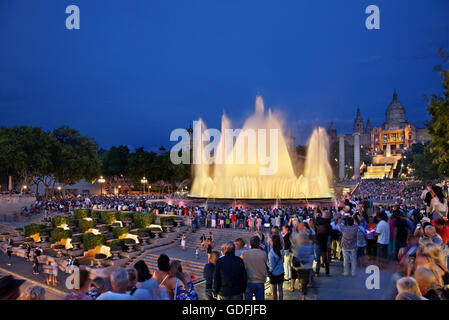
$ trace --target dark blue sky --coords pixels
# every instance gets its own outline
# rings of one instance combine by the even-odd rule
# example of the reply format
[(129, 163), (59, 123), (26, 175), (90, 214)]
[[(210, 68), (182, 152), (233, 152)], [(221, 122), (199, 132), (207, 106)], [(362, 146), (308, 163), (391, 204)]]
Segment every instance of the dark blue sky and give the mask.
[[(297, 0), (62, 0), (0, 0), (0, 125), (36, 125), (50, 130), (65, 123), (94, 138), (103, 148), (121, 144), (155, 150), (161, 145), (169, 146), (169, 133), (175, 128), (188, 126), (189, 122), (201, 116), (209, 127), (218, 127), (223, 109), (237, 123), (252, 112), (256, 95), (261, 93), (267, 106), (281, 110), (298, 142), (304, 142), (315, 125), (327, 125), (333, 119), (339, 131), (351, 132), (356, 109), (359, 105), (364, 119), (370, 117), (373, 124), (381, 124), (395, 87), (405, 108), (408, 120), (420, 126), (427, 116), (423, 94), (441, 93), (441, 80), (432, 67), (442, 62), (438, 56), (438, 47), (449, 47), (449, 0), (410, 1), (400, 0), (331, 0), (327, 1)], [(365, 8), (370, 4), (379, 5), (381, 13), (381, 30), (370, 31), (365, 28)], [(81, 13), (81, 29), (68, 31), (65, 27), (65, 7), (71, 4), (79, 5)]]

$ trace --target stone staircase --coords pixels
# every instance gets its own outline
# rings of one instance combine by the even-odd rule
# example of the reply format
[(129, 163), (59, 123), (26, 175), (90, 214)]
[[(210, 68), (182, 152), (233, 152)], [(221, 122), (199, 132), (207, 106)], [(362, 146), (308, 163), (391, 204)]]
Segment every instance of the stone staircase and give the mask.
[[(189, 274), (194, 276), (194, 282), (202, 281), (203, 277), (204, 262), (199, 262), (181, 259), (175, 259), (181, 261), (182, 265), (183, 271)], [(144, 260), (150, 270), (150, 271), (154, 271), (158, 270), (157, 264), (157, 260), (159, 256), (159, 254), (148, 253), (139, 259)]]
[(145, 256), (154, 251), (160, 250), (165, 247), (169, 247), (177, 244), (180, 243), (180, 240), (183, 234), (187, 234), (190, 232), (190, 228), (186, 226), (182, 226), (184, 227), (181, 227), (181, 231), (174, 237), (170, 237), (167, 239), (159, 239), (163, 241), (161, 241), (157, 244), (150, 245), (148, 249), (141, 248), (141, 251), (136, 255), (131, 256), (127, 261), (126, 263), (120, 266), (124, 268), (131, 267), (138, 261), (144, 259)]
[(214, 246), (213, 244), (215, 250), (220, 250), (221, 246), (229, 241), (233, 241), (238, 238), (242, 238), (249, 247), (249, 240), (253, 235), (253, 233), (240, 229), (234, 229), (226, 228), (222, 229), (208, 228), (202, 228), (191, 234), (186, 238), (186, 247), (191, 249), (201, 248), (201, 237), (203, 234), (208, 238), (211, 231), (214, 239)]

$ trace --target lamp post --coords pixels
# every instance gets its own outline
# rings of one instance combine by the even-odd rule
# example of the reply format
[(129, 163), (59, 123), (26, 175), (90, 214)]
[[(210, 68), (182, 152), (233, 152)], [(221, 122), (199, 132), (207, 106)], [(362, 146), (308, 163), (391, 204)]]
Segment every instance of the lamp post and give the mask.
[(145, 186), (148, 181), (145, 177), (143, 177), (140, 182), (143, 184), (143, 194), (145, 194)]
[(57, 189), (59, 192), (59, 196), (61, 196), (61, 188), (62, 190), (61, 186), (58, 186)]
[(101, 187), (101, 191), (100, 195), (102, 195), (102, 186), (104, 182), (105, 184), (105, 178), (104, 180), (103, 176), (99, 176), (101, 177), (97, 180), (98, 182), (98, 184), (99, 182)]

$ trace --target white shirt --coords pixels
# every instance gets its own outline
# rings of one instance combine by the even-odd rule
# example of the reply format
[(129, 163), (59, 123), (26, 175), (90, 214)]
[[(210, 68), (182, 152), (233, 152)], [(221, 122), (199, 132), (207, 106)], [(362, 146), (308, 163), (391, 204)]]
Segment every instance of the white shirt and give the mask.
[(387, 245), (385, 244), (389, 244), (390, 236), (390, 230), (389, 226), (387, 222), (383, 220), (381, 220), (378, 224), (376, 228), (376, 233), (380, 234), (379, 235), (377, 241), (377, 243)]

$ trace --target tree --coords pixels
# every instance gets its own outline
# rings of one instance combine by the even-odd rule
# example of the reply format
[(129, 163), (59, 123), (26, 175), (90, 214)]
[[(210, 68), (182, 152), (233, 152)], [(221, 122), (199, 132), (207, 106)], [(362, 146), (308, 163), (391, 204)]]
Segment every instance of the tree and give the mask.
[(131, 153), (129, 159), (129, 178), (133, 181), (135, 185), (139, 185), (142, 177), (146, 177), (148, 181), (153, 181), (156, 179), (156, 175), (154, 163), (157, 156), (155, 152), (148, 152), (143, 149), (145, 148), (137, 148), (134, 153)]
[(101, 164), (96, 153), (98, 146), (93, 139), (82, 135), (76, 130), (65, 126), (63, 126), (53, 131), (53, 135), (58, 142), (55, 157), (55, 179), (64, 186), (73, 184), (83, 179), (93, 182), (99, 175), (100, 173)]
[(438, 178), (438, 165), (434, 163), (433, 155), (429, 151), (429, 144), (425, 145), (418, 143), (412, 145), (411, 151), (405, 154), (406, 158), (403, 161), (404, 167), (408, 167), (409, 163), (413, 171), (413, 175), (414, 177), (424, 181), (429, 181)]
[[(431, 120), (426, 122), (426, 126), (431, 137), (431, 142), (428, 151), (433, 157), (434, 163), (438, 165), (438, 171), (441, 176), (448, 176), (449, 170), (449, 92), (449, 68), (445, 71), (442, 66), (438, 66), (437, 69), (443, 80), (443, 87), (444, 89), (443, 96), (432, 95), (432, 97), (428, 102), (428, 111), (432, 118)], [(449, 54), (445, 52), (441, 48), (440, 53), (442, 58), (446, 63), (449, 62)]]
[(99, 153), (101, 161), (102, 172), (106, 177), (113, 178), (122, 175), (128, 175), (129, 164), (128, 163), (130, 154), (129, 150), (130, 149), (126, 146), (121, 145), (117, 147), (112, 147), (107, 151), (101, 150), (101, 153)]
[(7, 174), (13, 176), (15, 180), (21, 181), (28, 185), (36, 184), (36, 193), (39, 194), (38, 186), (43, 177), (52, 174), (53, 168), (51, 158), (51, 148), (53, 141), (49, 133), (43, 131), (40, 127), (24, 126), (9, 128), (4, 127), (0, 128), (0, 166), (3, 167)]

